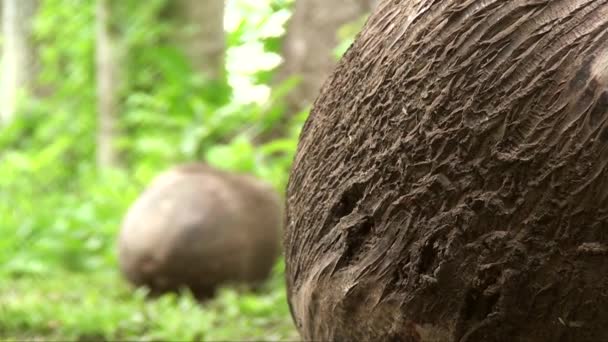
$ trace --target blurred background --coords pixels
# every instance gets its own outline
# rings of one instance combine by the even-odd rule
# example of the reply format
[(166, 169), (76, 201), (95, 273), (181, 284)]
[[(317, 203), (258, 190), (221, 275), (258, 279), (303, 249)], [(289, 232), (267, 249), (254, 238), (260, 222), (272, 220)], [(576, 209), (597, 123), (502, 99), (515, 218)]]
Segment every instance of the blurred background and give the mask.
[(126, 210), (154, 176), (178, 162), (202, 160), (222, 169), (247, 172), (269, 181), (283, 194), (301, 126), (320, 87), (363, 24), (375, 1), (349, 0), (1, 0), (0, 129), (0, 340), (298, 340), (285, 297), (282, 260), (276, 265), (272, 279), (255, 293), (224, 287), (214, 299), (201, 306), (190, 296), (165, 295), (153, 301), (145, 300), (143, 291), (135, 291), (118, 275), (115, 238)]

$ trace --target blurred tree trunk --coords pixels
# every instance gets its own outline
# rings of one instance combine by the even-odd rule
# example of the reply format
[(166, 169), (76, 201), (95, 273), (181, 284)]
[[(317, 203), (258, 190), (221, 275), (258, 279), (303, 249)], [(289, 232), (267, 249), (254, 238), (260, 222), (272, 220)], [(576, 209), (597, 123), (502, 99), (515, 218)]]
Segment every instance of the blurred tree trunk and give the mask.
[(18, 99), (20, 95), (28, 95), (32, 90), (36, 78), (37, 64), (36, 51), (32, 31), (32, 25), (38, 6), (38, 0), (2, 0), (2, 32), (3, 36), (2, 53), (2, 62), (0, 80), (0, 121), (5, 123), (10, 121), (15, 115), (18, 109)]
[(208, 79), (214, 81), (222, 81), (225, 76), (225, 51), (226, 47), (224, 25), (225, 0), (171, 0), (170, 5), (170, 13), (178, 28), (175, 33), (175, 41), (185, 54), (193, 68)]
[[(284, 61), (279, 71), (278, 80), (282, 81), (294, 75), (299, 77), (299, 83), (290, 93), (287, 97), (287, 103), (286, 120), (312, 103), (316, 97), (322, 85), (333, 69), (337, 61), (333, 53), (340, 42), (338, 35), (338, 30), (345, 25), (369, 14), (374, 7), (378, 0), (296, 0), (294, 12), (288, 24), (286, 36), (283, 43), (283, 57)], [(281, 132), (271, 132), (271, 136), (275, 136)], [(283, 126), (279, 125), (276, 130), (284, 130)]]
[(115, 146), (115, 141), (118, 135), (118, 119), (120, 108), (119, 98), (122, 81), (121, 62), (119, 29), (113, 21), (111, 0), (98, 0), (96, 10), (96, 59), (98, 114), (97, 145), (97, 165), (101, 168), (117, 166), (119, 162), (118, 152)]

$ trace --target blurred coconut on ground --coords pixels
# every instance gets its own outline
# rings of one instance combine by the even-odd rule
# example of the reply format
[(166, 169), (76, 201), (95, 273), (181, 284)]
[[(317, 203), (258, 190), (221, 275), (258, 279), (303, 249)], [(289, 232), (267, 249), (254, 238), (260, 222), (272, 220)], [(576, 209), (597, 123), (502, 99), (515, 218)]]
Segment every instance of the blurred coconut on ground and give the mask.
[(271, 186), (251, 176), (222, 171), (203, 164), (184, 164), (176, 167), (158, 176), (133, 204), (124, 219), (118, 240), (118, 253), (120, 269), (129, 282), (137, 286), (145, 286), (155, 294), (187, 288), (199, 298), (209, 297), (219, 285), (240, 284), (255, 285), (267, 278), (278, 256), (282, 217), (280, 198)]

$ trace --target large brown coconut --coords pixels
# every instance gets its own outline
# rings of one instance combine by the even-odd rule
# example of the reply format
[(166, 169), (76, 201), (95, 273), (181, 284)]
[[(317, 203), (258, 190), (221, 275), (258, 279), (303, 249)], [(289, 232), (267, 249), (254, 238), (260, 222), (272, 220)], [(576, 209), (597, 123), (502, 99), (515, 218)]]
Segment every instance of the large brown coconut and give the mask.
[(299, 331), (306, 340), (340, 341), (597, 342), (608, 340), (608, 0), (431, 0), (385, 1), (381, 3), (320, 94), (304, 128), (288, 186), (285, 246), (288, 298)]
[(176, 167), (158, 176), (130, 208), (125, 218), (119, 235), (118, 246), (120, 268), (128, 280), (138, 286), (147, 286), (154, 294), (188, 288), (200, 298), (211, 296), (216, 286), (237, 283), (256, 285), (268, 276), (279, 252), (280, 232), (282, 218), (279, 197), (269, 185), (250, 176), (221, 171), (203, 164), (189, 164)]

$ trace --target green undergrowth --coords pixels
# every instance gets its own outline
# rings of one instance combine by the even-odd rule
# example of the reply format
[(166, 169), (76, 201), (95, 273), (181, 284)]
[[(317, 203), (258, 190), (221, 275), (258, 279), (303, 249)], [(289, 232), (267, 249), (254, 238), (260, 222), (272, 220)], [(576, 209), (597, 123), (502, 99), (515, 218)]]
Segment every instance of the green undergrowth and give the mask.
[(8, 282), (6, 276), (0, 280), (0, 340), (7, 341), (58, 340), (67, 341), (86, 340), (105, 341), (109, 340), (150, 341), (259, 341), (298, 340), (286, 302), (282, 272), (282, 263), (278, 263), (273, 276), (262, 289), (252, 292), (228, 288), (221, 289), (215, 298), (199, 304), (189, 293), (170, 294), (154, 299), (146, 299), (145, 290), (134, 290), (114, 271), (88, 273), (62, 272), (40, 275), (13, 276)]

